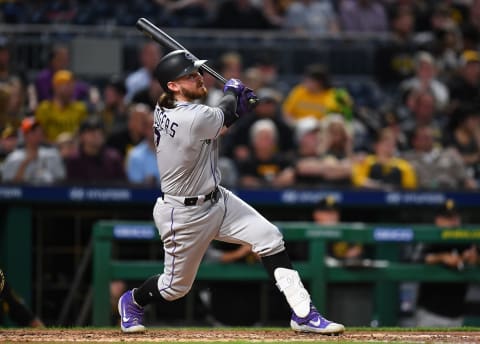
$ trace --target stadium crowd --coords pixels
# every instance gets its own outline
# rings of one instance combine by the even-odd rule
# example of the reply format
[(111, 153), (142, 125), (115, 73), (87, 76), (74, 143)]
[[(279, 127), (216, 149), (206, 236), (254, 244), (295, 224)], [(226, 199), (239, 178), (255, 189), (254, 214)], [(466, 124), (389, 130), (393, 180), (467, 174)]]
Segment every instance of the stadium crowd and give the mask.
[[(146, 17), (162, 26), (234, 29), (285, 30), (317, 34), (335, 35), (340, 32), (361, 33), (384, 32), (391, 37), (374, 52), (375, 80), (380, 99), (372, 106), (340, 84), (326, 66), (315, 62), (305, 65), (300, 81), (292, 84), (283, 80), (272, 56), (262, 56), (252, 65), (245, 65), (242, 55), (234, 51), (226, 52), (213, 63), (226, 78), (239, 78), (256, 91), (259, 98), (258, 105), (222, 135), (222, 155), (220, 161), (225, 183), (232, 187), (313, 187), (324, 186), (393, 189), (477, 189), (480, 178), (480, 0), (425, 1), (325, 0), (256, 1), (244, 0), (212, 1), (193, 0), (177, 1), (159, 0), (97, 2), (87, 0), (19, 1), (0, 2), (0, 20), (7, 24), (42, 24), (57, 23), (91, 25), (133, 25), (139, 17)], [(163, 90), (152, 75), (156, 65), (164, 53), (159, 45), (150, 41), (139, 47), (139, 69), (125, 75), (114, 75), (104, 86), (78, 78), (70, 68), (70, 50), (66, 45), (52, 45), (48, 65), (31, 79), (15, 67), (8, 38), (0, 37), (0, 175), (3, 183), (51, 184), (56, 183), (111, 183), (158, 187), (160, 182), (155, 159), (152, 126), (153, 109)], [(204, 82), (210, 91), (204, 103), (215, 106), (222, 88), (206, 73)]]

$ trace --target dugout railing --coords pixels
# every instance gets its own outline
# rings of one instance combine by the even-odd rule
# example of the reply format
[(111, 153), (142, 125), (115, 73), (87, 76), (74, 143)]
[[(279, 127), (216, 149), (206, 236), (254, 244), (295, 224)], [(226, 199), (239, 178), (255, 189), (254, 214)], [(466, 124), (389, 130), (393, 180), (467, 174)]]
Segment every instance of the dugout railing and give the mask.
[[(352, 224), (346, 223), (335, 226), (319, 226), (312, 223), (300, 222), (276, 222), (287, 241), (306, 241), (308, 245), (308, 261), (293, 262), (304, 281), (308, 281), (312, 299), (321, 311), (325, 311), (327, 296), (327, 284), (331, 282), (353, 283), (364, 282), (375, 283), (373, 303), (379, 326), (396, 326), (398, 319), (398, 283), (404, 281), (419, 281), (480, 282), (480, 267), (467, 267), (461, 270), (457, 270), (437, 265), (433, 266), (400, 261), (400, 245), (419, 242), (432, 243), (480, 243), (480, 225), (471, 225), (458, 228), (439, 228), (430, 225), (360, 224)], [(148, 222), (110, 221), (99, 221), (94, 225), (93, 274), (93, 314), (92, 325), (97, 326), (110, 325), (109, 282), (116, 279), (127, 280), (143, 280), (152, 275), (161, 273), (163, 266), (160, 261), (118, 260), (112, 258), (112, 246), (116, 240), (160, 240), (152, 223)], [(212, 263), (201, 263), (196, 280), (215, 281), (266, 281), (267, 276), (261, 264), (236, 263), (232, 264)], [(327, 242), (340, 240), (371, 245), (375, 248), (375, 262), (380, 264), (353, 268), (346, 266), (324, 263), (327, 250)]]

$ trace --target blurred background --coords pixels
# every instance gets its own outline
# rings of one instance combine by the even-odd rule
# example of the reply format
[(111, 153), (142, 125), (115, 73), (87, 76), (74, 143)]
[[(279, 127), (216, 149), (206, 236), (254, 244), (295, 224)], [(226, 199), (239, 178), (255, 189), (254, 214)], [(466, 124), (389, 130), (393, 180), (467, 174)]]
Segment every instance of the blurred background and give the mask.
[[(331, 198), (339, 212), (337, 222), (374, 224), (434, 224), (439, 209), (451, 199), (461, 221), (450, 226), (480, 223), (478, 183), (480, 176), (480, 0), (217, 0), (152, 0), (124, 1), (58, 0), (47, 1), (0, 0), (0, 266), (6, 273), (9, 283), (33, 314), (47, 326), (92, 324), (92, 225), (101, 219), (151, 221), (154, 201), (161, 193), (151, 131), (154, 106), (163, 91), (151, 74), (166, 50), (134, 28), (139, 17), (148, 18), (227, 78), (240, 78), (259, 96), (259, 105), (222, 135), (220, 164), (224, 183), (272, 221), (316, 221), (313, 214), (323, 200)], [(175, 302), (167, 309), (152, 309), (148, 315), (151, 322), (185, 324), (185, 309), (194, 305), (189, 321), (193, 324), (225, 325), (283, 324), (289, 315), (272, 286), (264, 282), (200, 282), (189, 299)], [(330, 318), (350, 326), (378, 326), (372, 302), (372, 283), (329, 285)], [(111, 255), (119, 259), (162, 260), (160, 242), (116, 242)], [(416, 283), (400, 284), (396, 311), (400, 320), (395, 325), (412, 324), (419, 289)], [(337, 260), (373, 258), (369, 248), (333, 246), (327, 254)], [(479, 288), (469, 282), (461, 315), (478, 322)], [(203, 103), (215, 106), (222, 94), (221, 86), (205, 73), (205, 83), (210, 92)], [(112, 305), (130, 282), (117, 281), (111, 284)], [(14, 313), (2, 306), (4, 325), (19, 326)], [(304, 248), (292, 243), (291, 256), (301, 261)], [(233, 259), (248, 264), (259, 264), (246, 252)], [(401, 247), (404, 258), (413, 261), (415, 246)], [(238, 294), (235, 317), (224, 307)], [(261, 318), (257, 307), (267, 294), (270, 300)], [(221, 252), (237, 249), (226, 245), (214, 245)], [(111, 325), (117, 322), (113, 306)], [(246, 298), (252, 306), (245, 308)]]

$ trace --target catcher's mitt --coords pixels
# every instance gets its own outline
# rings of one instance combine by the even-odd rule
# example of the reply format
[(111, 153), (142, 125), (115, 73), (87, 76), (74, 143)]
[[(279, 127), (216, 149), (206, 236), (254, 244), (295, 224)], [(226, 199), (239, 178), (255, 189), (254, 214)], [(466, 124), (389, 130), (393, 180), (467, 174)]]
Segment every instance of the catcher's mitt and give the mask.
[(5, 283), (5, 277), (3, 272), (0, 268), (0, 294), (1, 296)]

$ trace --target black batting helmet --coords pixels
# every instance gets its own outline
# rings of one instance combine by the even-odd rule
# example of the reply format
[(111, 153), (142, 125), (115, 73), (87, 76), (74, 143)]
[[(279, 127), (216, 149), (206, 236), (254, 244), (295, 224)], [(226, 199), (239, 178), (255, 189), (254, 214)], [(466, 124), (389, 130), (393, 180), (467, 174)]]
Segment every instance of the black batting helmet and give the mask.
[(184, 50), (176, 50), (169, 53), (162, 58), (154, 71), (154, 75), (164, 90), (168, 91), (167, 83), (189, 74), (199, 69), (207, 60), (198, 60), (188, 52)]

